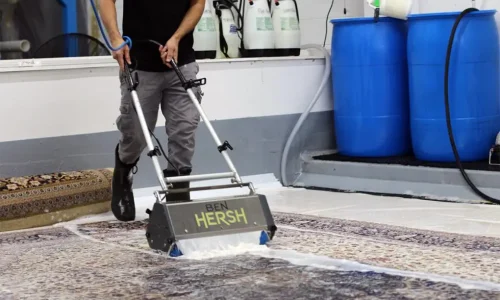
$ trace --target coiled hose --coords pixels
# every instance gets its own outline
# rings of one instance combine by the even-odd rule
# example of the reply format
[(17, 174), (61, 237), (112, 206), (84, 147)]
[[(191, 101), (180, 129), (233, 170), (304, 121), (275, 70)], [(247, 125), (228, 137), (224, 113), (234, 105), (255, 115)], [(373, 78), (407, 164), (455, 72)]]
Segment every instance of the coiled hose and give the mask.
[(453, 133), (450, 110), (449, 99), (449, 73), (451, 57), (453, 46), (454, 41), (457, 29), (460, 23), (464, 17), (468, 14), (478, 11), (478, 9), (472, 7), (464, 10), (461, 13), (454, 23), (450, 36), (447, 49), (446, 60), (445, 65), (444, 88), (444, 96), (446, 117), (446, 121), (450, 143), (452, 148), (456, 163), (457, 167), (462, 175), (462, 176), (471, 189), (479, 196), (483, 199), (492, 203), (496, 204), (500, 204), (500, 200), (487, 195), (478, 189), (468, 176), (461, 162), (460, 157), (456, 145)]
[(100, 18), (98, 11), (98, 10), (94, 1), (95, 0), (90, 0), (92, 8), (98, 24), (100, 30), (107, 47), (113, 51), (117, 51), (123, 48), (124, 48), (127, 44), (131, 50), (132, 46), (132, 42), (131, 38), (127, 36), (123, 36), (124, 42), (119, 46), (115, 48), (112, 46), (105, 33), (105, 30)]
[(312, 49), (316, 49), (320, 51), (324, 54), (325, 60), (325, 66), (322, 81), (314, 97), (306, 109), (301, 115), (288, 138), (283, 151), (281, 161), (281, 182), (283, 186), (289, 186), (286, 174), (287, 170), (287, 162), (290, 149), (291, 145), (300, 129), (303, 124), (316, 103), (319, 99), (326, 85), (329, 81), (331, 72), (331, 61), (330, 54), (325, 48), (320, 45), (314, 44), (308, 44), (301, 46), (301, 50)]

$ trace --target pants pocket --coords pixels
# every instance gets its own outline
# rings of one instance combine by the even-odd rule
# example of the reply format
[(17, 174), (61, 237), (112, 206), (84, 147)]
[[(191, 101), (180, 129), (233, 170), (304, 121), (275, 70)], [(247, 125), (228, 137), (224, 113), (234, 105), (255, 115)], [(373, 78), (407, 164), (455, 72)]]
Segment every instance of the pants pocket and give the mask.
[[(199, 65), (197, 62), (193, 62), (183, 66), (185, 75), (187, 80), (193, 79), (193, 80), (198, 78), (197, 76), (199, 72)], [(192, 89), (199, 103), (201, 104), (202, 100), (204, 94), (202, 89), (201, 86), (196, 86), (198, 87), (193, 87)]]
[(134, 127), (134, 119), (132, 118), (131, 111), (131, 105), (124, 103), (122, 103), (119, 108), (120, 114), (116, 120), (116, 124), (119, 131), (123, 133), (125, 135), (133, 135)]

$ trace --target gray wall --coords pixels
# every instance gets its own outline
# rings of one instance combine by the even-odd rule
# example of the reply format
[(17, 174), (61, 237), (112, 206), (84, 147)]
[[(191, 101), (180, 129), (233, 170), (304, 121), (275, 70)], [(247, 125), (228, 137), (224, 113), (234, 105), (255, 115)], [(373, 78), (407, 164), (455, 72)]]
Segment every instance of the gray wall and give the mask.
[[(113, 152), (119, 136), (118, 131), (83, 135), (26, 140), (0, 143), (0, 177), (18, 176), (63, 171), (113, 167), (114, 160)], [(228, 140), (235, 149), (229, 153), (241, 176), (269, 173), (274, 173), (276, 177), (280, 178), (280, 164), (282, 152), (287, 138), (300, 115), (276, 116), (215, 121), (213, 125), (222, 141)], [(299, 133), (296, 137), (291, 149), (288, 161), (288, 181), (292, 181), (300, 166), (299, 155), (300, 151), (308, 150), (329, 149), (334, 148), (333, 129), (333, 116), (332, 111), (310, 114)], [(197, 147), (194, 159), (194, 172), (198, 174), (202, 173), (223, 172), (228, 171), (226, 164), (217, 149), (204, 123), (201, 123), (197, 136)], [(144, 152), (139, 164), (139, 171), (134, 180), (136, 187), (156, 186), (157, 182), (151, 161)], [(156, 127), (155, 134), (160, 140), (165, 150), (167, 149), (164, 127)], [(161, 164), (166, 168), (166, 161), (164, 157), (160, 157)]]

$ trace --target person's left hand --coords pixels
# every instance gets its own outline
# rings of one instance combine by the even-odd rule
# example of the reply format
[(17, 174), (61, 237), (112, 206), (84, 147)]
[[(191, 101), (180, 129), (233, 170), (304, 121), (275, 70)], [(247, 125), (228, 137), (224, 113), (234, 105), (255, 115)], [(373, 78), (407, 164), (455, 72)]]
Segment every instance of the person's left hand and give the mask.
[(167, 65), (168, 67), (172, 68), (170, 62), (173, 58), (177, 63), (178, 54), (178, 50), (179, 40), (175, 37), (173, 37), (169, 39), (165, 45), (166, 46), (161, 46), (159, 49), (163, 63)]

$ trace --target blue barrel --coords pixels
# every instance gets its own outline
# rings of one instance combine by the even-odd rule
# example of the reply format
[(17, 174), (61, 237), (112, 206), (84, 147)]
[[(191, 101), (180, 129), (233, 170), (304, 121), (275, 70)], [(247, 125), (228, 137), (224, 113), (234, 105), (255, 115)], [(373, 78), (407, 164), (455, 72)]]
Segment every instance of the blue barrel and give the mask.
[(411, 139), (409, 125), (408, 72), (407, 65), (406, 37), (407, 31), (406, 22), (390, 18), (381, 17), (377, 23), (372, 18), (349, 18), (337, 19), (330, 21), (334, 25), (332, 41), (332, 78), (334, 101), (334, 115), (337, 147), (340, 154), (348, 156), (363, 157), (383, 157), (403, 155), (409, 152), (411, 148)]
[[(462, 161), (475, 161), (487, 159), (489, 150), (494, 143), (496, 135), (500, 129), (500, 94), (499, 35), (494, 16), (496, 10), (487, 10), (469, 14), (463, 18), (457, 30), (450, 63), (449, 82), (449, 100), (452, 125), (456, 146)], [(409, 80), (410, 84), (410, 107), (412, 144), (415, 155), (418, 159), (428, 161), (449, 162), (455, 160), (449, 138), (446, 122), (446, 116), (444, 100), (444, 80), (446, 55), (449, 39), (454, 23), (460, 12), (411, 15), (409, 18), (408, 47)]]

